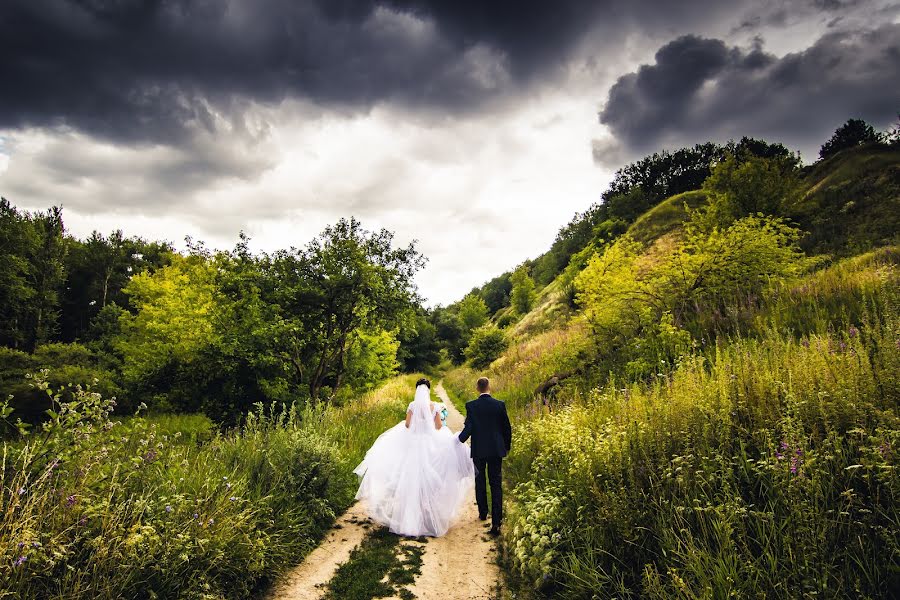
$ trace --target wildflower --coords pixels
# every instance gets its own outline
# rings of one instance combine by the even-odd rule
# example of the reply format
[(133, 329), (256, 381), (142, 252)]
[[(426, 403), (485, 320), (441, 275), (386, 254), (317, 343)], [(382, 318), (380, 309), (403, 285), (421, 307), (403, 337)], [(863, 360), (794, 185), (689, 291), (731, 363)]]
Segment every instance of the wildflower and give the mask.
[(214, 518), (209, 518), (211, 519), (208, 519), (207, 523), (211, 525), (212, 524), (214, 524)]
[(23, 495), (26, 493), (26, 489), (25, 487), (21, 487), (18, 491), (18, 495)]
[(199, 514), (197, 513), (195, 513), (191, 516), (193, 516), (193, 519), (197, 519), (199, 518)]
[(20, 549), (24, 547), (25, 543), (24, 542), (20, 542), (17, 544), (17, 548)]
[(231, 490), (232, 486), (230, 483), (226, 483), (226, 488), (227, 490)]
[(149, 450), (144, 456), (144, 460), (149, 462), (155, 460), (157, 456), (157, 452), (154, 450)]
[(13, 566), (16, 567), (20, 566), (26, 562), (27, 558), (27, 556), (23, 555), (21, 555), (14, 561)]
[(809, 348), (810, 347), (810, 343), (808, 339), (806, 338), (805, 338), (801, 341), (801, 345), (805, 348)]
[(86, 515), (85, 517), (82, 517), (78, 522), (79, 525), (82, 526), (86, 524), (88, 519), (87, 519)]
[(172, 512), (172, 508), (171, 505), (166, 505), (165, 507), (165, 511), (166, 513), (170, 513)]
[(238, 498), (234, 496), (231, 496), (230, 499), (231, 502), (233, 502), (237, 501)]
[(76, 502), (76, 497), (74, 494), (70, 494), (72, 495), (67, 496), (65, 504), (66, 504), (66, 507), (72, 507)]
[(858, 329), (854, 326), (850, 326), (848, 333), (849, 337), (853, 338), (857, 337), (858, 333), (859, 333)]

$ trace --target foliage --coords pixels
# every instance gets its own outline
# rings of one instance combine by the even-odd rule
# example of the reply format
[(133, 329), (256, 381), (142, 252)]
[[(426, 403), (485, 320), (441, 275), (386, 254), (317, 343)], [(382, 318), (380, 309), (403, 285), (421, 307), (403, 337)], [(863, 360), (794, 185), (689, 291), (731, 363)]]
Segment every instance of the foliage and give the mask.
[(703, 190), (713, 198), (713, 202), (728, 218), (732, 219), (760, 213), (770, 215), (782, 214), (782, 207), (792, 204), (799, 189), (798, 159), (794, 156), (771, 158), (762, 158), (751, 155), (739, 158), (731, 153), (713, 169), (703, 186)]
[(722, 314), (726, 306), (738, 298), (758, 295), (772, 282), (793, 274), (802, 266), (801, 255), (797, 249), (798, 231), (777, 219), (765, 217), (744, 217), (725, 229), (707, 228), (708, 211), (697, 211), (688, 225), (683, 243), (658, 244), (646, 255), (642, 245), (625, 236), (594, 258), (576, 280), (579, 302), (599, 344), (607, 353), (626, 346), (649, 327), (658, 328), (667, 313), (674, 327), (693, 329), (698, 338), (697, 315), (703, 313)]
[[(550, 376), (593, 364), (596, 355), (575, 350), (594, 347), (596, 335), (582, 335), (575, 320), (567, 328), (516, 343), (487, 373), (497, 394), (513, 412), (515, 435), (505, 474), (514, 492), (503, 547), (508, 566), (542, 597), (759, 597), (788, 598), (814, 594), (885, 597), (896, 587), (900, 553), (895, 536), (899, 492), (894, 447), (900, 442), (898, 329), (897, 248), (871, 253), (804, 274), (805, 260), (758, 287), (756, 300), (725, 294), (719, 318), (707, 302), (692, 309), (695, 334), (688, 336), (665, 311), (655, 328), (644, 322), (631, 340), (646, 348), (647, 370), (635, 364), (635, 347), (622, 352), (629, 367), (610, 380), (602, 370), (590, 370), (555, 387), (549, 403), (535, 399), (534, 388)], [(634, 264), (622, 240), (605, 253), (608, 274)], [(457, 393), (467, 391), (476, 373), (461, 368), (447, 375), (445, 383)], [(633, 251), (646, 261), (634, 271), (641, 281), (660, 257), (635, 244)], [(725, 325), (731, 333), (715, 335)]]
[(18, 212), (4, 197), (0, 202), (0, 324), (0, 344), (30, 351), (40, 344), (53, 340), (58, 326), (59, 293), (64, 278), (63, 263), (65, 251), (61, 208), (55, 206), (45, 213)]
[(498, 358), (506, 348), (508, 344), (504, 333), (496, 327), (490, 325), (486, 325), (477, 329), (472, 333), (469, 344), (466, 350), (466, 357), (472, 366), (477, 369), (485, 368)]
[[(47, 379), (48, 384), (56, 389), (77, 386), (90, 386), (107, 397), (116, 397), (122, 392), (114, 381), (112, 372), (107, 369), (98, 355), (87, 347), (77, 344), (52, 343), (40, 346), (31, 354), (16, 350), (0, 347), (0, 397), (14, 396), (9, 405), (15, 409), (17, 416), (27, 423), (35, 424), (45, 418), (44, 412), (50, 407), (46, 394), (30, 385), (25, 375), (45, 369), (50, 370)], [(64, 397), (70, 398), (70, 392), (64, 392)]]
[(864, 144), (877, 143), (881, 141), (881, 136), (875, 131), (873, 127), (863, 120), (859, 119), (850, 119), (837, 129), (829, 140), (822, 145), (819, 152), (820, 159), (826, 159), (841, 151)]
[(425, 311), (418, 311), (407, 327), (401, 328), (397, 333), (399, 344), (397, 354), (400, 370), (404, 372), (418, 372), (427, 371), (435, 367), (440, 361), (440, 352), (441, 346), (436, 327)]
[(474, 294), (469, 294), (460, 301), (457, 307), (459, 319), (465, 336), (466, 335), (485, 324), (488, 319), (488, 310), (484, 301), (478, 296)]
[(512, 287), (511, 302), (514, 309), (520, 314), (526, 314), (532, 307), (534, 303), (536, 295), (535, 290), (535, 283), (524, 267), (519, 267), (511, 276)]
[(95, 331), (91, 324), (103, 309), (113, 304), (130, 309), (129, 298), (123, 291), (133, 276), (155, 270), (168, 264), (173, 253), (172, 247), (168, 243), (150, 242), (135, 237), (125, 238), (121, 231), (115, 231), (106, 237), (96, 231), (84, 241), (66, 237), (65, 278), (65, 289), (61, 292), (60, 339), (64, 341), (93, 340), (103, 337), (103, 330)]
[(193, 416), (111, 419), (114, 402), (84, 387), (69, 388), (62, 393), (49, 387), (43, 376), (32, 381), (55, 408), (36, 433), (4, 445), (0, 487), (4, 509), (0, 518), (0, 597), (36, 598), (40, 597), (151, 598), (156, 597), (247, 598), (314, 547), (335, 516), (351, 502), (356, 482), (351, 470), (381, 431), (401, 420), (417, 374), (400, 379), (359, 399), (359, 405), (337, 410), (328, 406), (254, 411), (241, 429), (215, 435), (208, 419)]
[(492, 316), (510, 304), (510, 296), (513, 284), (511, 280), (511, 272), (506, 272), (488, 282), (475, 292), (486, 302), (489, 312)]

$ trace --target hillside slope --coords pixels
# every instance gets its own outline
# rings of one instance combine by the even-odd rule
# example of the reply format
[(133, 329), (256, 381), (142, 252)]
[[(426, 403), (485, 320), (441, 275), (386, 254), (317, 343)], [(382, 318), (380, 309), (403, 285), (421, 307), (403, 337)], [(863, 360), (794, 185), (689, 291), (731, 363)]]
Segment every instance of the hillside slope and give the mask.
[(445, 382), (454, 394), (465, 395), (476, 377), (486, 374), (513, 417), (515, 434), (506, 469), (511, 509), (501, 546), (516, 594), (549, 598), (854, 597), (885, 598), (900, 587), (900, 379), (900, 251), (898, 235), (900, 152), (865, 147), (843, 152), (803, 172), (799, 197), (779, 215), (802, 232), (771, 219), (750, 216), (716, 228), (694, 227), (692, 235), (679, 235), (688, 211), (708, 202), (699, 190), (671, 197), (642, 214), (627, 230), (630, 236), (591, 245), (539, 294), (532, 310), (506, 331), (510, 346), (485, 372), (462, 366), (446, 374)]

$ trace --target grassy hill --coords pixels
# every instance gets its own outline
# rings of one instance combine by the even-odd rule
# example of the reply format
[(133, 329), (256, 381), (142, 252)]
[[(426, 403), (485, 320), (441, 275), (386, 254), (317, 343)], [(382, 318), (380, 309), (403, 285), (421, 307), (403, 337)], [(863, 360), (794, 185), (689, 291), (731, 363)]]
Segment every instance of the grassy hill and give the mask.
[[(558, 598), (887, 597), (900, 586), (900, 481), (896, 464), (900, 442), (900, 290), (898, 233), (900, 152), (866, 146), (841, 153), (804, 171), (796, 200), (782, 208), (782, 221), (756, 217), (736, 218), (712, 228), (699, 215), (687, 230), (688, 211), (709, 204), (709, 195), (697, 190), (670, 197), (635, 219), (621, 239), (587, 246), (554, 281), (540, 291), (532, 310), (506, 331), (511, 346), (487, 369), (497, 396), (507, 401), (516, 429), (507, 471), (511, 513), (503, 539), (507, 567), (521, 595)], [(448, 373), (445, 381), (457, 396), (466, 396), (478, 372), (462, 366)]]

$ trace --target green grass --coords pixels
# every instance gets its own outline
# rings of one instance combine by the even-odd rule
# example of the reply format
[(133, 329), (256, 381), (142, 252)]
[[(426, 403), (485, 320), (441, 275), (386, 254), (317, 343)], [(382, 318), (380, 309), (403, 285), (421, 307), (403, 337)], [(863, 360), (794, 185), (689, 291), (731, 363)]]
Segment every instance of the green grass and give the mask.
[(631, 225), (627, 233), (634, 239), (643, 243), (647, 244), (667, 234), (679, 229), (688, 218), (688, 214), (685, 206), (691, 209), (695, 209), (706, 204), (706, 193), (698, 190), (687, 192), (670, 197), (646, 212)]
[[(509, 516), (502, 549), (519, 595), (560, 598), (885, 597), (900, 586), (900, 482), (897, 460), (900, 443), (900, 314), (897, 249), (890, 246), (834, 263), (819, 261), (817, 269), (794, 279), (773, 283), (761, 297), (738, 299), (721, 315), (697, 314), (694, 325), (708, 336), (675, 364), (661, 366), (656, 376), (637, 380), (620, 379), (590, 368), (596, 342), (576, 319), (562, 327), (517, 341), (489, 370), (495, 392), (511, 409), (514, 429), (513, 450), (505, 466)], [(550, 374), (580, 369), (545, 407), (535, 398), (535, 387)], [(444, 386), (460, 394), (477, 374), (464, 367), (446, 373)]]
[(274, 408), (249, 415), (243, 427), (223, 433), (213, 431), (207, 418), (195, 415), (138, 417), (115, 421), (110, 419), (111, 403), (94, 393), (74, 392), (74, 402), (58, 405), (56, 418), (23, 440), (2, 445), (0, 465), (0, 598), (91, 597), (100, 599), (166, 597), (245, 598), (257, 593), (316, 546), (322, 535), (352, 500), (358, 483), (352, 471), (377, 435), (402, 419), (407, 404), (412, 398), (415, 376), (400, 377), (342, 407)]

